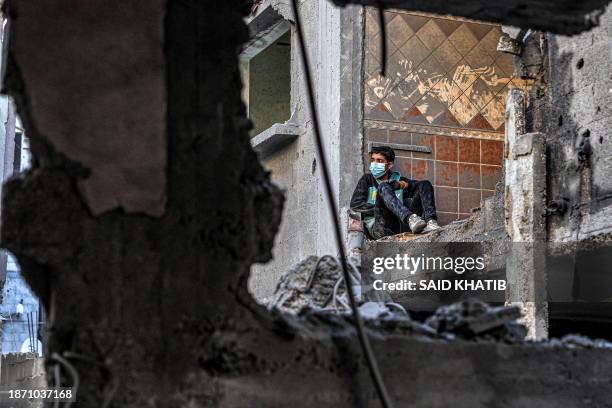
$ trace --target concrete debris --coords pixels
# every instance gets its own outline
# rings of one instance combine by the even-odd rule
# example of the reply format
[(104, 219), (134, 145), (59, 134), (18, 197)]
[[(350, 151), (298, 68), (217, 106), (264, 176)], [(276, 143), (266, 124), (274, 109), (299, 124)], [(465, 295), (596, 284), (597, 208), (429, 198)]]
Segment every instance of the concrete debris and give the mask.
[(464, 339), (487, 339), (512, 343), (522, 342), (527, 334), (526, 327), (516, 321), (522, 315), (518, 307), (508, 307), (504, 306), (494, 307), (476, 299), (468, 299), (451, 305), (439, 307), (431, 317), (424, 323), (440, 334), (450, 335), (450, 338), (456, 337)]
[(348, 305), (345, 294), (345, 290), (343, 282), (341, 268), (336, 259), (330, 256), (326, 256), (319, 258), (315, 256), (310, 256), (283, 275), (280, 279), (272, 299), (267, 307), (271, 310), (275, 309), (288, 313), (299, 314), (306, 309), (319, 309), (332, 308), (336, 310), (346, 310)]
[(603, 348), (612, 349), (612, 342), (602, 339), (591, 339), (585, 336), (577, 334), (569, 334), (559, 339), (551, 339), (547, 341), (541, 343), (542, 345), (555, 347), (578, 348)]

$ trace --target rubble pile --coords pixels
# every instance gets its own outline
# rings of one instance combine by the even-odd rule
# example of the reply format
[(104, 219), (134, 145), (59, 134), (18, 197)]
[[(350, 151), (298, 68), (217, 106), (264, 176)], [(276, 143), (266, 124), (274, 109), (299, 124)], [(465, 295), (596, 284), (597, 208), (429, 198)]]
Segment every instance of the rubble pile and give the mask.
[(345, 291), (342, 276), (341, 268), (336, 259), (330, 256), (319, 257), (311, 256), (301, 262), (281, 277), (271, 301), (268, 306), (270, 310), (274, 309), (284, 312), (298, 314), (307, 309), (319, 310), (329, 308), (333, 310), (339, 305), (333, 305), (334, 289), (337, 298), (344, 297)]
[(438, 333), (451, 338), (457, 337), (464, 339), (487, 339), (512, 343), (523, 342), (528, 331), (525, 326), (517, 322), (521, 315), (520, 309), (515, 306), (503, 306), (493, 307), (484, 302), (474, 299), (469, 299), (449, 305), (439, 307), (432, 316), (424, 322)]

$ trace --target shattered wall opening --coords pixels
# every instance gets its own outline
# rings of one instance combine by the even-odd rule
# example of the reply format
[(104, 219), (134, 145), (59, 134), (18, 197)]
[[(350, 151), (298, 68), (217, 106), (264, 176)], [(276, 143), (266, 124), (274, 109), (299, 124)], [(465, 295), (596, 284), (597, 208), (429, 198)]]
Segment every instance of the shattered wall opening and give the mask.
[[(54, 318), (47, 347), (68, 362), (79, 374), (79, 406), (236, 406), (376, 406), (371, 383), (366, 374), (350, 317), (311, 315), (297, 317), (271, 314), (255, 303), (245, 286), (251, 263), (268, 261), (281, 218), (282, 194), (269, 180), (250, 145), (244, 105), (240, 102), (241, 92), (237, 52), (248, 36), (243, 19), (252, 5), (207, 1), (173, 1), (153, 4), (129, 1), (110, 11), (106, 2), (96, 1), (75, 4), (69, 11), (54, 0), (43, 0), (35, 6), (13, 1), (8, 8), (13, 33), (8, 53), (7, 89), (15, 98), (33, 143), (34, 165), (24, 178), (11, 180), (5, 187), (1, 243), (16, 254), (27, 278)], [(609, 400), (610, 351), (590, 344), (576, 350), (559, 343), (511, 345), (486, 342), (453, 341), (422, 332), (411, 324), (376, 321), (369, 330), (393, 398), (398, 406), (490, 406), (502, 400), (508, 406), (524, 406), (525, 401), (578, 407), (586, 400), (603, 407)], [(155, 87), (166, 90), (166, 118), (154, 123), (167, 131), (166, 205), (162, 214), (143, 215), (116, 209), (97, 215), (78, 190), (78, 183), (90, 170), (59, 151), (47, 137), (64, 124), (67, 114), (83, 102), (115, 103), (108, 93), (120, 95), (125, 83), (138, 87), (131, 74), (152, 67), (147, 55), (135, 53), (126, 68), (114, 64), (105, 42), (90, 41), (100, 29), (110, 39), (122, 38), (126, 24), (163, 59), (163, 76), (157, 71)], [(60, 56), (85, 47), (100, 60), (83, 68), (111, 69), (115, 75), (105, 76), (106, 86), (66, 96), (57, 82), (26, 75), (39, 61), (20, 47)], [(67, 28), (91, 34), (49, 44), (45, 32)], [(71, 116), (74, 122), (92, 126), (109, 118), (96, 110)], [(115, 131), (121, 140), (154, 137), (119, 126)], [(63, 384), (75, 384), (67, 370), (60, 375)], [(38, 88), (48, 92), (55, 97), (36, 97)], [(150, 121), (158, 117), (160, 106), (154, 104)], [(318, 226), (322, 241), (329, 230)], [(127, 119), (133, 112), (127, 110), (118, 114)], [(333, 83), (333, 77), (323, 77), (323, 83)], [(108, 13), (117, 13), (123, 18), (109, 18)]]

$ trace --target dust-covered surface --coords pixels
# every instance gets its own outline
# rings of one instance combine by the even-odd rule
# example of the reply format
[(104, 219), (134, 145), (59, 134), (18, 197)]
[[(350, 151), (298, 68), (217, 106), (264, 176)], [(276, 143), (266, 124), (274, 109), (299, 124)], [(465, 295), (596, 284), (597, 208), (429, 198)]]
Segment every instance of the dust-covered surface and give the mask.
[[(244, 107), (241, 103), (236, 52), (248, 37), (242, 18), (249, 12), (250, 3), (184, 0), (132, 6), (165, 15), (163, 44), (157, 36), (148, 37), (149, 45), (164, 52), (165, 85), (152, 84), (166, 89), (167, 116), (162, 124), (167, 130), (167, 207), (160, 219), (113, 210), (95, 218), (78, 190), (78, 180), (87, 174), (87, 166), (68, 159), (49, 140), (46, 134), (71, 115), (87, 115), (88, 120), (103, 127), (106, 117), (96, 111), (74, 113), (48, 121), (40, 121), (29, 92), (30, 80), (21, 71), (39, 58), (14, 58), (15, 48), (29, 37), (10, 37), (7, 87), (17, 104), (31, 142), (35, 165), (23, 178), (10, 181), (5, 188), (1, 244), (15, 254), (29, 283), (50, 313), (48, 353), (57, 353), (70, 363), (61, 370), (62, 385), (75, 385), (69, 367), (75, 368), (79, 378), (78, 407), (324, 407), (379, 406), (349, 317), (315, 314), (304, 316), (272, 315), (254, 302), (245, 289), (250, 264), (270, 259), (273, 239), (279, 226), (283, 199), (279, 190), (271, 184), (249, 145)], [(396, 407), (551, 406), (609, 405), (612, 355), (604, 348), (543, 347), (532, 344), (510, 345), (492, 341), (451, 341), (426, 330), (408, 334), (394, 328), (413, 326), (406, 320), (373, 322), (368, 332)], [(47, 16), (36, 12), (12, 15), (31, 27), (54, 20), (55, 13), (66, 13), (65, 7), (50, 7), (58, 2), (43, 0)], [(107, 4), (88, 2), (91, 21), (75, 19), (74, 25), (90, 24), (92, 30), (105, 21)], [(100, 54), (109, 51), (84, 37), (80, 45)], [(91, 103), (88, 92), (58, 95)], [(72, 53), (80, 46), (67, 48), (55, 43), (61, 52)], [(142, 22), (136, 18), (130, 22), (135, 31)], [(49, 48), (38, 47), (36, 53), (49, 53)], [(56, 65), (63, 60), (55, 48)], [(119, 128), (123, 138), (134, 136)]]
[(574, 34), (586, 31), (598, 25), (600, 16), (609, 0), (587, 0), (579, 2), (571, 0), (510, 0), (502, 2), (491, 2), (487, 0), (473, 0), (469, 1), (457, 0), (432, 0), (428, 1), (412, 0), (331, 0), (336, 4), (342, 6), (349, 4), (356, 4), (374, 6), (382, 5), (388, 8), (399, 8), (414, 11), (419, 11), (445, 15), (447, 14), (485, 21), (496, 22), (506, 25), (521, 27), (527, 29), (537, 29), (562, 34)]

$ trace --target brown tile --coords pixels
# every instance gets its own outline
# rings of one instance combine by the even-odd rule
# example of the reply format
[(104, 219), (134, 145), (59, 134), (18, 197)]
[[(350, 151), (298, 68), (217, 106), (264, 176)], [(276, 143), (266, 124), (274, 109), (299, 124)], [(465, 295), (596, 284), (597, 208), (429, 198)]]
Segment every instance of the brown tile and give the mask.
[(481, 113), (478, 113), (466, 126), (466, 127), (474, 129), (482, 130), (491, 131), (495, 130), (484, 117)]
[(458, 219), (463, 220), (468, 218), (472, 215), (469, 213), (459, 213), (458, 215)]
[(391, 143), (406, 144), (412, 144), (412, 140), (410, 132), (402, 131), (389, 130), (389, 142)]
[(458, 161), (458, 145), (456, 137), (446, 136), (442, 136), (439, 135), (435, 137), (436, 142), (436, 160), (454, 161)]
[(396, 156), (396, 158), (394, 164), (394, 171), (398, 171), (400, 172), (402, 176), (410, 178), (411, 172), (411, 161), (409, 158), (401, 157)]
[(458, 193), (457, 188), (442, 187), (435, 187), (435, 199), (436, 207), (437, 211), (446, 212), (458, 212)]
[(438, 224), (441, 225), (446, 225), (458, 219), (458, 214), (456, 213), (441, 212), (437, 212), (437, 216)]
[(495, 166), (481, 165), (482, 184), (482, 188), (489, 190), (494, 190), (496, 183), (502, 179), (502, 166)]
[(461, 21), (459, 21), (451, 19), (441, 18), (437, 18), (439, 19), (435, 19), (435, 21), (440, 29), (444, 32), (446, 36), (450, 35), (461, 25)]
[(431, 148), (431, 153), (413, 152), (412, 157), (415, 158), (431, 159), (435, 158), (435, 135), (417, 134), (412, 134), (412, 144), (419, 146), (427, 146)]
[(386, 142), (388, 141), (387, 136), (387, 130), (385, 129), (381, 129), (365, 128), (365, 132), (366, 140), (370, 142)]
[(412, 70), (416, 70), (419, 65), (425, 60), (430, 53), (426, 46), (425, 46), (417, 36), (412, 36), (406, 43), (400, 47), (400, 51), (406, 59), (406, 63), (409, 68), (410, 66)]
[(482, 164), (500, 165), (502, 164), (504, 144), (503, 141), (491, 140), (482, 140), (481, 144), (482, 154)]
[(479, 189), (481, 184), (480, 177), (480, 164), (476, 164), (458, 163), (458, 183), (459, 187), (471, 188), (475, 188)]
[(414, 33), (412, 29), (400, 15), (399, 13), (396, 13), (394, 17), (388, 22), (386, 26), (387, 30), (387, 36), (396, 46), (400, 46), (410, 38)]
[(370, 110), (365, 112), (366, 119), (380, 120), (387, 121), (395, 121), (394, 117), (389, 110), (384, 104), (380, 103), (375, 106)]
[(461, 162), (476, 163), (480, 163), (480, 139), (458, 138), (459, 160)]
[(429, 124), (418, 108), (414, 106), (408, 111), (407, 111), (401, 119), (401, 120), (409, 123), (422, 124)]
[(479, 41), (483, 39), (493, 28), (493, 26), (492, 25), (476, 23), (466, 23), (467, 26)]
[(434, 177), (434, 160), (422, 160), (412, 159), (411, 168), (411, 178), (417, 180), (428, 180), (433, 183)]
[(426, 24), (429, 19), (430, 18), (411, 14), (404, 13), (399, 13), (402, 17), (416, 33), (422, 26)]
[(460, 54), (465, 55), (478, 43), (478, 40), (469, 28), (464, 23), (456, 30), (448, 38)]
[(446, 162), (436, 161), (435, 168), (436, 166), (435, 173), (436, 173), (435, 180), (435, 185), (440, 186), (446, 186), (457, 187), (457, 178), (458, 173), (457, 168), (457, 162)]
[(449, 40), (447, 40), (441, 44), (441, 45), (434, 53), (434, 55), (438, 61), (444, 68), (445, 72), (449, 72), (462, 58), (460, 54), (456, 51), (455, 47), (451, 44)]
[(481, 195), (481, 191), (476, 189), (459, 189), (459, 213), (470, 213), (472, 209), (480, 207)]
[(481, 190), (481, 200), (484, 200), (494, 195), (494, 191), (490, 190)]
[(416, 34), (423, 43), (432, 51), (436, 49), (447, 37), (444, 32), (440, 29), (436, 23), (436, 19), (430, 19), (425, 25), (418, 30)]

